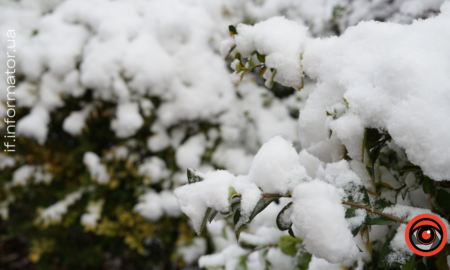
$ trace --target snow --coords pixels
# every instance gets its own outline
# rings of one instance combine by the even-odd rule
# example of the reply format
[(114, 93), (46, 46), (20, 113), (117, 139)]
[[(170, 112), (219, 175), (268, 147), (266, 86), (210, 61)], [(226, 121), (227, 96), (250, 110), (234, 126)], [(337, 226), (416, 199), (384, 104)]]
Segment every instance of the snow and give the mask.
[[(406, 263), (407, 259), (413, 254), (407, 245), (404, 237), (406, 228), (406, 224), (401, 224), (398, 228), (395, 236), (392, 240), (390, 246), (392, 248), (393, 252), (389, 254), (387, 258), (387, 262), (392, 263), (396, 262), (402, 264)], [(384, 209), (383, 212), (395, 216), (404, 220), (409, 221), (418, 215), (423, 214), (431, 214), (436, 216), (441, 219), (445, 226), (447, 231), (447, 243), (450, 243), (450, 227), (448, 221), (444, 219), (438, 215), (433, 213), (427, 209), (418, 208), (407, 206), (397, 204), (397, 205), (392, 206)]]
[(105, 184), (109, 183), (110, 179), (110, 177), (104, 164), (102, 164), (100, 159), (95, 153), (91, 152), (86, 152), (83, 157), (83, 163), (87, 166), (92, 179), (96, 181), (100, 184)]
[(250, 181), (258, 185), (265, 193), (275, 193), (285, 195), (288, 191), (292, 191), (295, 186), (304, 181), (310, 181), (305, 168), (300, 164), (297, 152), (290, 142), (287, 141), (280, 136), (276, 136), (262, 146), (254, 158), (248, 176)]
[(10, 156), (5, 155), (1, 153), (0, 154), (0, 170), (2, 170), (8, 167), (12, 167), (15, 166), (16, 162), (14, 158)]
[(165, 161), (161, 159), (155, 156), (153, 157), (147, 158), (143, 163), (139, 165), (138, 170), (139, 175), (144, 176), (145, 180), (147, 178), (149, 183), (157, 183), (161, 180), (169, 176), (170, 173), (166, 167)]
[(39, 144), (43, 145), (46, 139), (48, 131), (48, 125), (50, 121), (50, 117), (49, 113), (42, 104), (38, 103), (31, 110), (30, 114), (24, 117), (17, 122), (17, 134), (27, 137), (35, 139)]
[(206, 239), (197, 237), (193, 239), (193, 241), (192, 245), (180, 247), (177, 252), (182, 256), (184, 261), (189, 265), (195, 262), (201, 255), (205, 254), (205, 253), (207, 249)]
[(61, 222), (63, 216), (68, 210), (68, 208), (81, 198), (85, 190), (82, 187), (80, 190), (76, 191), (65, 196), (65, 198), (46, 208), (41, 211), (37, 219), (42, 222), (46, 226), (52, 224)]
[(92, 109), (92, 106), (87, 105), (89, 106), (85, 106), (82, 110), (78, 111), (71, 112), (69, 116), (68, 117), (64, 119), (63, 126), (63, 130), (72, 135), (72, 136), (76, 136), (80, 134), (85, 126), (85, 121)]
[(341, 203), (342, 199), (345, 195), (342, 190), (319, 180), (315, 180), (308, 183), (302, 183), (295, 188), (292, 197), (293, 203), (293, 207), (291, 219), (293, 222), (293, 231), (296, 236), (302, 239), (306, 250), (318, 258), (322, 258), (331, 263), (339, 263), (351, 259), (355, 259), (359, 252), (353, 240), (352, 236), (345, 219), (345, 209)]
[(33, 174), (35, 170), (35, 167), (30, 165), (25, 165), (23, 166), (22, 166), (16, 170), (15, 170), (13, 175), (12, 184), (15, 185), (26, 186), (27, 184), (27, 180), (30, 179)]
[(139, 107), (137, 103), (124, 103), (118, 105), (116, 113), (116, 119), (112, 120), (111, 125), (111, 129), (115, 131), (116, 136), (120, 138), (126, 138), (134, 135), (137, 131), (142, 126), (144, 122), (142, 117), (139, 113)]
[(340, 264), (332, 264), (327, 262), (326, 260), (318, 258), (314, 256), (312, 256), (311, 260), (308, 267), (309, 270), (340, 270), (342, 269)]
[(84, 226), (94, 228), (97, 226), (97, 222), (100, 218), (101, 212), (104, 202), (103, 200), (100, 200), (95, 202), (93, 201), (89, 202), (86, 213), (84, 213), (81, 217), (81, 224)]
[(199, 134), (189, 138), (189, 139), (179, 147), (178, 147), (175, 154), (177, 162), (177, 164), (180, 168), (184, 170), (188, 168), (198, 168), (201, 162), (201, 158), (205, 150), (206, 138), (203, 134)]
[[(327, 127), (336, 132), (342, 143), (346, 146), (350, 156), (357, 157), (358, 146), (348, 142), (357, 135), (361, 137), (361, 125), (388, 131), (396, 144), (405, 149), (409, 160), (423, 169), (425, 174), (436, 180), (442, 180), (450, 178), (450, 169), (445, 164), (449, 164), (450, 158), (445, 146), (450, 144), (447, 125), (443, 125), (449, 108), (443, 104), (450, 99), (446, 85), (450, 84), (448, 74), (450, 68), (444, 60), (448, 52), (450, 38), (445, 29), (450, 19), (449, 13), (445, 13), (445, 4), (441, 15), (424, 21), (416, 21), (411, 25), (384, 24), (373, 22), (364, 22), (355, 27), (350, 28), (340, 37), (310, 40), (306, 45), (302, 64), (309, 77), (320, 79), (300, 116), (300, 137), (302, 144), (312, 154), (322, 153), (331, 143), (327, 136)], [(324, 116), (326, 108), (339, 103), (344, 104), (343, 97), (348, 101), (349, 109), (342, 117), (332, 121), (328, 125)], [(329, 161), (331, 157), (319, 156), (322, 160)], [(411, 55), (421, 55), (417, 59)]]
[(241, 195), (241, 218), (239, 222), (243, 223), (247, 221), (251, 213), (261, 198), (261, 192), (255, 184), (249, 181), (246, 176), (240, 176), (236, 177), (227, 171), (218, 170), (207, 173), (203, 175), (204, 179), (203, 181), (190, 184), (177, 188), (174, 192), (182, 211), (192, 220), (195, 231), (199, 234), (202, 222), (205, 214), (208, 207), (223, 213), (228, 213), (230, 204), (228, 198), (229, 187), (234, 187), (237, 193)]
[(181, 211), (176, 199), (172, 191), (168, 190), (164, 190), (157, 194), (154, 190), (149, 190), (144, 194), (139, 196), (139, 203), (135, 204), (134, 211), (135, 211), (145, 218), (151, 221), (157, 221), (165, 214), (171, 217), (178, 217), (181, 215)]
[[(302, 41), (307, 37), (307, 29), (304, 25), (288, 20), (283, 17), (274, 17), (262, 22), (258, 23), (253, 26), (242, 24), (238, 24), (237, 29), (238, 35), (233, 36), (236, 47), (234, 52), (240, 52), (243, 57), (249, 57), (255, 49), (261, 54), (266, 55), (266, 64), (268, 69), (273, 68), (277, 69), (276, 81), (284, 85), (296, 88), (302, 88), (302, 83), (303, 71), (300, 62), (300, 55), (303, 50), (303, 46)], [(232, 43), (225, 40), (225, 44), (221, 46), (221, 50), (222, 54), (228, 51)], [(271, 73), (269, 69), (264, 75), (264, 78), (270, 81)]]

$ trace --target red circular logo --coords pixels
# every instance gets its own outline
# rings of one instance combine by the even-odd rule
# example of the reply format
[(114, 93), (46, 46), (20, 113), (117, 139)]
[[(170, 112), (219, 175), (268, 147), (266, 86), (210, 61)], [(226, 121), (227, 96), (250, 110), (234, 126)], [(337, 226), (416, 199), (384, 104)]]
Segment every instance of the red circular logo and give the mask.
[(440, 218), (434, 215), (430, 214), (423, 214), (415, 217), (408, 223), (406, 228), (405, 235), (406, 242), (408, 246), (415, 254), (426, 257), (435, 255), (443, 249), (446, 243), (447, 239), (447, 229), (445, 225)]

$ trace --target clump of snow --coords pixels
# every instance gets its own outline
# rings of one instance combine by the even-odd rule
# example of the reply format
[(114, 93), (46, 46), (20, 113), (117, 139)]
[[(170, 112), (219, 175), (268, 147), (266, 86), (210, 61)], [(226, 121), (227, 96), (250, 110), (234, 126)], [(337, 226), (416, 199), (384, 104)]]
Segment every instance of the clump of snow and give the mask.
[(166, 166), (165, 161), (155, 156), (147, 159), (140, 165), (139, 166), (138, 171), (139, 175), (144, 176), (148, 183), (156, 183), (165, 178), (169, 176), (170, 173)]
[(103, 200), (98, 200), (100, 201), (93, 202), (89, 202), (89, 203), (87, 207), (87, 212), (82, 215), (81, 218), (81, 224), (84, 226), (88, 227), (93, 228), (97, 226), (97, 222), (100, 218), (101, 212), (104, 202)]
[(43, 145), (46, 139), (48, 131), (48, 125), (50, 121), (50, 116), (48, 110), (41, 104), (36, 104), (31, 110), (30, 114), (20, 119), (17, 123), (17, 134), (32, 138), (36, 140), (39, 144)]
[(214, 267), (219, 268), (216, 266), (225, 266), (225, 269), (236, 269), (239, 264), (240, 257), (246, 254), (248, 252), (244, 249), (243, 249), (238, 245), (233, 245), (228, 247), (221, 252), (216, 254), (201, 256), (198, 262), (200, 267)]
[(218, 170), (207, 173), (203, 175), (204, 179), (203, 181), (190, 184), (177, 188), (174, 192), (182, 211), (192, 220), (194, 229), (199, 233), (204, 216), (208, 207), (223, 213), (228, 213), (230, 205), (228, 198), (230, 187), (234, 187), (237, 193), (241, 195), (241, 223), (247, 221), (251, 213), (257, 204), (261, 197), (261, 192), (257, 186), (253, 183), (248, 181), (247, 176), (241, 176), (237, 177), (226, 171), (222, 171)]
[(102, 164), (100, 159), (95, 153), (91, 152), (86, 152), (83, 157), (83, 163), (87, 166), (90, 173), (92, 179), (96, 181), (100, 184), (105, 184), (109, 183), (110, 177), (104, 164)]
[(330, 263), (323, 259), (312, 256), (311, 260), (308, 266), (308, 269), (311, 270), (342, 270), (341, 266), (340, 264), (336, 264)]
[(350, 168), (349, 164), (346, 160), (342, 160), (335, 163), (330, 163), (326, 165), (325, 172), (325, 181), (329, 183), (338, 188), (342, 189), (346, 192), (347, 196), (351, 196), (354, 202), (360, 202), (363, 198), (363, 193), (359, 191), (362, 186), (361, 180)]
[(306, 170), (300, 163), (298, 154), (292, 144), (280, 136), (276, 136), (262, 146), (254, 158), (248, 176), (250, 181), (256, 183), (265, 193), (276, 193), (284, 195), (289, 191), (292, 191), (294, 187), (303, 181), (308, 181), (311, 179), (307, 174)]
[(116, 119), (112, 120), (111, 125), (111, 129), (115, 131), (116, 136), (120, 138), (127, 138), (135, 134), (139, 128), (141, 128), (144, 122), (142, 117), (139, 112), (139, 107), (137, 103), (123, 103), (118, 105), (116, 113)]
[(206, 253), (207, 245), (206, 243), (206, 239), (198, 237), (197, 237), (193, 239), (193, 241), (192, 245), (180, 247), (177, 252), (182, 256), (184, 261), (189, 265), (194, 263), (200, 256)]
[(14, 158), (10, 156), (5, 155), (1, 153), (0, 154), (0, 170), (2, 170), (8, 167), (12, 167), (15, 166), (16, 162)]
[(166, 190), (161, 191), (159, 194), (152, 190), (150, 190), (139, 197), (139, 203), (135, 205), (134, 210), (135, 211), (145, 218), (152, 221), (157, 221), (164, 214), (165, 214), (171, 217), (180, 217), (181, 211), (176, 199), (172, 191)]
[(182, 169), (193, 168), (198, 168), (201, 162), (201, 158), (205, 150), (206, 139), (203, 134), (198, 134), (192, 137), (191, 137), (183, 144), (177, 148), (175, 156), (176, 156), (177, 165)]
[(63, 130), (67, 132), (73, 136), (79, 135), (84, 127), (85, 127), (85, 121), (92, 109), (92, 106), (87, 105), (89, 106), (85, 106), (82, 110), (78, 111), (71, 112), (69, 116), (68, 117), (64, 119), (63, 126)]
[(31, 178), (31, 177), (35, 171), (35, 167), (30, 165), (24, 165), (16, 170), (13, 175), (12, 184), (15, 185), (19, 185), (23, 186), (27, 185), (27, 180)]
[(48, 207), (41, 211), (38, 220), (42, 222), (45, 226), (48, 225), (61, 222), (63, 216), (67, 211), (69, 206), (70, 206), (80, 199), (84, 192), (84, 188), (77, 191), (69, 194), (62, 200)]
[(353, 259), (358, 255), (359, 251), (353, 241), (353, 237), (348, 227), (345, 217), (345, 209), (341, 203), (345, 193), (340, 189), (319, 180), (315, 180), (308, 183), (302, 183), (295, 188), (293, 194), (293, 207), (291, 219), (293, 222), (293, 227), (294, 234), (303, 240), (306, 250), (318, 258), (322, 258), (331, 263), (340, 263), (346, 260)]
[[(236, 47), (235, 51), (241, 53), (243, 57), (248, 57), (256, 50), (261, 54), (267, 55), (265, 63), (268, 68), (276, 68), (277, 72), (274, 80), (284, 85), (296, 88), (302, 88), (303, 69), (300, 62), (301, 54), (304, 49), (304, 42), (307, 36), (307, 28), (303, 25), (297, 22), (290, 21), (282, 17), (274, 17), (262, 22), (258, 23), (253, 26), (242, 24), (238, 24), (237, 29), (238, 35), (233, 36)], [(222, 54), (227, 53), (232, 44), (230, 41), (225, 41), (221, 48)], [(268, 69), (263, 77), (270, 83), (271, 73)]]
[[(306, 74), (319, 81), (299, 117), (301, 144), (312, 154), (327, 162), (337, 159), (331, 154), (336, 152), (342, 143), (346, 146), (350, 156), (356, 158), (360, 155), (358, 139), (362, 139), (362, 127), (369, 127), (388, 131), (394, 142), (405, 150), (409, 160), (422, 168), (425, 174), (438, 181), (450, 178), (450, 155), (445, 146), (450, 144), (447, 125), (443, 125), (449, 112), (449, 107), (444, 105), (450, 102), (448, 91), (450, 67), (442, 59), (450, 58), (450, 53), (447, 49), (450, 45), (450, 37), (446, 28), (450, 20), (450, 13), (445, 10), (447, 3), (442, 6), (442, 13), (433, 18), (414, 22), (410, 25), (401, 25), (390, 23), (364, 22), (348, 29), (342, 36), (323, 39), (312, 39), (306, 43), (302, 63)], [(325, 116), (326, 110), (339, 104), (346, 106), (343, 97), (347, 100), (349, 109), (344, 115), (335, 120)], [(330, 128), (333, 132), (332, 138), (328, 140)], [(392, 45), (385, 47), (386, 42)]]

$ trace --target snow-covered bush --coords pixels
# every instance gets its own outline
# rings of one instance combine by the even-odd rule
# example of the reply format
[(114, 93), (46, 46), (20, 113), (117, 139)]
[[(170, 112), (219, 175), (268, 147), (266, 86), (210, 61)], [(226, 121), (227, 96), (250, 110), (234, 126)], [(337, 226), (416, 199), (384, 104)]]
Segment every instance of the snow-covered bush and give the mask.
[(229, 241), (224, 245), (213, 238), (222, 247), (217, 254), (201, 256), (199, 265), (209, 269), (337, 269), (342, 268), (373, 269), (403, 266), (407, 269), (426, 267), (436, 269), (447, 269), (447, 251), (442, 251), (434, 257), (416, 258), (406, 244), (404, 236), (407, 222), (419, 214), (433, 214), (444, 220), (446, 230), (450, 230), (448, 219), (450, 215), (450, 144), (448, 115), (450, 115), (450, 49), (450, 2), (444, 2), (437, 16), (403, 25), (395, 23), (363, 22), (348, 29), (339, 37), (311, 38), (304, 24), (277, 17), (252, 25), (241, 24), (228, 27), (232, 36), (221, 44), (222, 55), (232, 57), (233, 78), (237, 84), (250, 72), (256, 70), (266, 81), (266, 86), (271, 87), (275, 82), (302, 90), (306, 76), (316, 82), (299, 117), (299, 135), (302, 151), (298, 154), (290, 142), (280, 136), (276, 136), (262, 146), (254, 158), (248, 172), (237, 176), (225, 170), (200, 173), (189, 169), (189, 184), (174, 190), (181, 209), (192, 221), (194, 228), (199, 235), (206, 226), (217, 239), (220, 231), (225, 239), (230, 239), (228, 225), (221, 220), (229, 215), (238, 242)]

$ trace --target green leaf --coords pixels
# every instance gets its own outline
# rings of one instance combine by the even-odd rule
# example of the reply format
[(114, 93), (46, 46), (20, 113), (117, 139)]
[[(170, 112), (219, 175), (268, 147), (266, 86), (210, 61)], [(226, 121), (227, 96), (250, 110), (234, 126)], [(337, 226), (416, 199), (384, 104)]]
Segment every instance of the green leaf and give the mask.
[(435, 262), (436, 266), (438, 270), (449, 270), (449, 268), (447, 264), (447, 260), (446, 257), (442, 256), (440, 258), (439, 256)]
[(201, 176), (194, 170), (190, 168), (188, 168), (187, 171), (188, 183), (191, 184), (198, 182), (200, 182), (204, 180), (202, 176)]
[(214, 219), (215, 217), (218, 213), (218, 211), (214, 210), (212, 210), (211, 214), (209, 216), (208, 221), (211, 223)]
[(379, 266), (382, 267), (386, 268), (393, 267), (399, 267), (402, 265), (398, 263), (389, 264), (386, 260), (389, 254), (393, 252), (391, 248), (390, 249), (390, 244), (393, 238), (395, 237), (396, 233), (390, 236), (383, 246), (381, 250), (379, 261)]
[(437, 260), (436, 256), (433, 256), (429, 257), (423, 257), (423, 261), (426, 266), (427, 269), (430, 270), (438, 270), (437, 264)]
[(226, 228), (225, 225), (222, 229), (222, 235), (227, 241), (228, 239), (228, 237), (226, 232)]
[(309, 264), (312, 258), (312, 254), (306, 252), (302, 252), (298, 258), (297, 261), (297, 266), (299, 270), (307, 270), (309, 266)]
[(415, 260), (416, 254), (414, 254), (410, 259), (408, 262), (401, 266), (402, 270), (414, 270)]
[(373, 201), (372, 206), (377, 210), (381, 211), (385, 209), (386, 208), (391, 206), (391, 204), (380, 198), (374, 197), (373, 196)]
[(241, 268), (245, 270), (247, 270), (248, 269), (246, 261), (247, 260), (247, 256), (243, 255), (245, 256), (242, 256), (240, 257), (239, 266), (243, 267)]
[(233, 218), (234, 225), (236, 225), (238, 222), (241, 216), (240, 211), (240, 209), (237, 209)]
[(228, 57), (231, 53), (236, 47), (236, 45), (233, 45), (230, 49), (226, 57), (224, 58), (228, 58)]
[(288, 230), (292, 226), (292, 222), (288, 223), (290, 224), (285, 224), (283, 221), (283, 215), (287, 212), (285, 211), (291, 210), (290, 208), (292, 204), (292, 202), (291, 202), (285, 206), (279, 213), (277, 216), (276, 221), (277, 227), (280, 228), (278, 229), (283, 231)]
[(390, 219), (383, 216), (381, 216), (374, 214), (378, 217), (374, 217), (374, 215), (369, 215), (371, 214), (367, 215), (365, 221), (363, 222), (367, 225), (388, 225), (394, 223), (394, 221)]
[(349, 105), (347, 100), (343, 97), (343, 99), (346, 105), (347, 111), (349, 109)]
[(250, 56), (248, 61), (247, 63), (248, 67), (247, 67), (249, 71), (253, 69), (255, 66), (254, 62), (253, 64), (252, 56)]
[(289, 235), (295, 238), (294, 232), (293, 231), (291, 226), (288, 231)]
[(267, 68), (265, 65), (261, 70), (259, 74), (260, 77), (262, 77), (266, 71), (267, 69)]
[(209, 216), (212, 209), (213, 208), (208, 207), (206, 211), (205, 215), (203, 219), (202, 224), (200, 231), (200, 233), (202, 232), (205, 226)]
[[(345, 217), (346, 219), (351, 218), (356, 216), (355, 211), (358, 209), (354, 208), (349, 208), (346, 210)], [(352, 229), (351, 232), (353, 236), (356, 236), (360, 230), (363, 224), (360, 224), (362, 225), (355, 227), (357, 228)]]
[(273, 87), (275, 75), (276, 75), (277, 71), (275, 68), (270, 79), (269, 88), (271, 89)]
[(265, 55), (262, 55), (257, 52), (257, 58), (261, 63), (265, 63)]
[(438, 189), (437, 192), (437, 196), (436, 198), (440, 206), (447, 210), (448, 211), (450, 211), (450, 193), (449, 193), (443, 189)]
[(281, 236), (279, 242), (279, 247), (281, 251), (285, 254), (289, 256), (295, 256), (297, 252), (297, 246), (295, 246), (299, 243), (302, 243), (302, 240), (289, 236)]
[(229, 25), (229, 30), (230, 36), (236, 35), (238, 34), (236, 29), (235, 26), (231, 25)]
[(253, 218), (267, 207), (269, 204), (279, 198), (264, 198), (260, 200), (257, 205), (252, 212), (251, 216), (250, 214), (249, 222), (252, 221)]
[(425, 176), (423, 179), (422, 185), (424, 193), (433, 196), (437, 195), (436, 194), (436, 190), (437, 190), (435, 181), (431, 180), (430, 178)]
[[(248, 222), (244, 223), (239, 224), (241, 225), (235, 227), (235, 232), (237, 239), (239, 239), (239, 235), (244, 226), (248, 223), (252, 221), (254, 217), (262, 211), (272, 202), (279, 198), (265, 198), (261, 199), (253, 210), (249, 218)], [(238, 224), (238, 222), (241, 216), (240, 213), (240, 209), (237, 209), (234, 218), (234, 225)]]
[(231, 205), (232, 198), (233, 199), (237, 194), (238, 196), (238, 194), (235, 189), (235, 188), (231, 186), (230, 188), (229, 186), (229, 191), (228, 200)]

